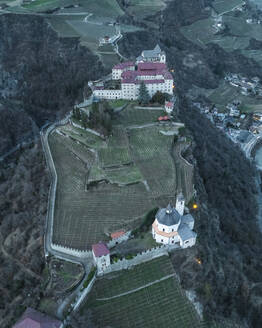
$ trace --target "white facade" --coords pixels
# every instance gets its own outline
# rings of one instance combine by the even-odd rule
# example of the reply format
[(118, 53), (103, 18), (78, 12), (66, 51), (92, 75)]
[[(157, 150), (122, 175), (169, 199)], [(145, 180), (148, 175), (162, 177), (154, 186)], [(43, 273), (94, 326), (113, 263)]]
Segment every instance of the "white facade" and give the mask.
[(181, 216), (183, 216), (184, 212), (185, 204), (185, 200), (182, 194), (180, 193), (176, 199), (176, 209)]
[(130, 64), (127, 66), (126, 66), (123, 64), (117, 64), (119, 65), (115, 65), (112, 70), (112, 80), (117, 80), (121, 79), (121, 76), (123, 72), (128, 71), (133, 71), (135, 70), (135, 66), (134, 64)]
[(122, 90), (113, 90), (103, 89), (93, 90), (93, 95), (98, 98), (105, 99), (121, 99), (122, 97)]
[(95, 255), (93, 250), (92, 252), (94, 261), (97, 267), (98, 273), (100, 273), (104, 271), (110, 266), (110, 254), (104, 255), (97, 257)]
[(193, 230), (194, 226), (194, 218), (190, 214), (184, 215), (184, 210), (185, 202), (184, 198), (181, 193), (177, 198), (176, 203), (176, 207), (172, 208), (169, 204), (166, 209), (162, 208), (157, 212), (155, 220), (152, 226), (152, 235), (158, 244), (159, 243), (168, 245), (177, 244), (182, 248), (190, 247), (194, 245), (196, 241), (196, 234)]
[(154, 50), (147, 50), (143, 51), (141, 57), (142, 59), (136, 66), (134, 62), (125, 62), (115, 65), (112, 70), (112, 80), (121, 80), (121, 88), (116, 90), (105, 89), (100, 85), (92, 85), (94, 96), (101, 99), (119, 99), (136, 100), (139, 95), (140, 83), (144, 82), (151, 98), (157, 91), (173, 95), (173, 79), (172, 75), (168, 70), (165, 64), (166, 59), (165, 54), (157, 45)]

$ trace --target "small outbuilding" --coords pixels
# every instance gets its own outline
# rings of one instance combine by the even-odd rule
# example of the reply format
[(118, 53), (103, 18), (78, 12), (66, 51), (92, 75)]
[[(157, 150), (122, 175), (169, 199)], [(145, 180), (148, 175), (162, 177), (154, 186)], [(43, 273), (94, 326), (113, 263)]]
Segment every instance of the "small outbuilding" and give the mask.
[(174, 107), (174, 103), (170, 101), (166, 102), (165, 103), (165, 110), (168, 114), (172, 113)]
[(97, 267), (98, 273), (98, 274), (102, 272), (107, 268), (110, 266), (110, 252), (106, 244), (105, 244), (101, 242), (93, 245), (92, 246), (92, 252), (94, 261)]

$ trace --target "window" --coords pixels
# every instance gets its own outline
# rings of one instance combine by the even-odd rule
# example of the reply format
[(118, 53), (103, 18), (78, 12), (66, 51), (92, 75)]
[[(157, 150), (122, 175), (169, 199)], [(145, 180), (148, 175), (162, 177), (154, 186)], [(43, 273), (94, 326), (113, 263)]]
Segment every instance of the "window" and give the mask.
[(172, 232), (174, 232), (174, 229), (172, 229)]
[(163, 229), (163, 233), (165, 231), (164, 227)]
[(161, 242), (163, 242), (163, 239), (161, 239)]
[(174, 243), (174, 240), (172, 240), (172, 243)]

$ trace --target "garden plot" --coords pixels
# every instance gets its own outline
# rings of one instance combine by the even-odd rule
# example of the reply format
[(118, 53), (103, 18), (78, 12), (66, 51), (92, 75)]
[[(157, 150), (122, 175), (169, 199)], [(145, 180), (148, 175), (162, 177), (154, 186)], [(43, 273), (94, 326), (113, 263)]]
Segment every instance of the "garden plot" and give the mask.
[[(192, 306), (187, 299), (181, 289), (178, 282), (174, 276), (166, 277), (173, 273), (168, 257), (162, 257), (140, 265), (132, 269), (110, 275), (109, 280), (106, 276), (98, 280), (95, 284), (86, 305), (81, 310), (82, 314), (87, 308), (91, 313), (90, 318), (95, 326), (102, 327), (109, 326), (118, 328), (127, 327), (168, 327), (172, 328), (177, 327), (192, 328), (201, 326), (200, 321)], [(130, 292), (129, 294), (108, 300), (103, 301), (98, 299), (105, 297), (105, 292), (107, 297), (118, 295), (124, 292)], [(154, 284), (134, 292), (135, 288), (142, 287), (150, 282)], [(156, 281), (161, 278), (166, 280)]]

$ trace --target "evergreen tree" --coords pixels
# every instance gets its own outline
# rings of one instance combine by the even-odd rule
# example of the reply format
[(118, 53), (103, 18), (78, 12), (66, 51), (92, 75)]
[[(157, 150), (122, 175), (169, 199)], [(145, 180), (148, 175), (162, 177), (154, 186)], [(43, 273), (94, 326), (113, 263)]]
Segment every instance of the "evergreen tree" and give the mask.
[(152, 103), (155, 103), (162, 104), (162, 106), (165, 102), (166, 98), (165, 94), (159, 91), (157, 91), (153, 96), (151, 100)]
[(81, 118), (82, 126), (86, 129), (88, 126), (88, 118), (87, 114), (83, 111), (81, 111)]
[(144, 104), (148, 104), (150, 100), (150, 96), (148, 91), (144, 82), (142, 80), (142, 84), (141, 82), (139, 90), (139, 95), (138, 99), (139, 103)]
[(73, 109), (73, 113), (72, 117), (77, 120), (81, 120), (81, 116), (80, 109), (78, 107), (74, 107)]

